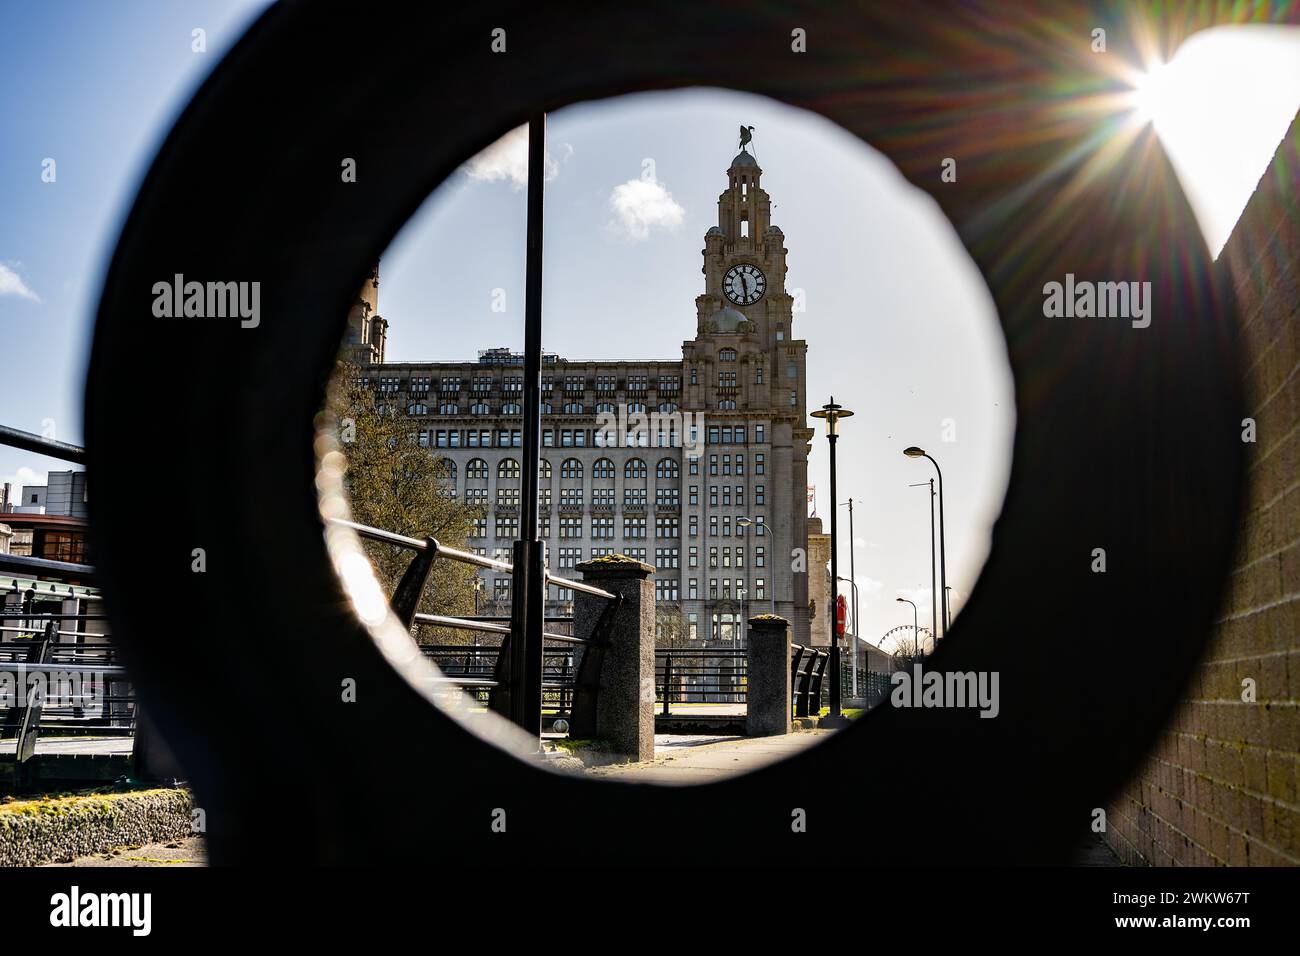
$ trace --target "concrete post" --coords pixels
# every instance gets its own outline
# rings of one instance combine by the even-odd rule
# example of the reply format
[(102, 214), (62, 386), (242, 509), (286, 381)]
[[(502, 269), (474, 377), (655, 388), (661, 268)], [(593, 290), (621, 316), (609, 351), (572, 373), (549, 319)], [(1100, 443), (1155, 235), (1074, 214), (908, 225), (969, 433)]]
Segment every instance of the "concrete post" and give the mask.
[[(598, 682), (593, 736), (607, 742), (614, 751), (638, 761), (654, 759), (655, 652), (655, 606), (651, 566), (623, 555), (609, 555), (579, 564), (577, 568), (586, 583), (621, 596), (621, 603), (613, 611), (602, 631), (599, 627), (610, 601), (575, 590), (574, 634), (608, 641), (603, 647), (583, 647), (583, 657), (592, 656), (589, 663), (598, 667), (580, 669), (581, 678)], [(581, 737), (585, 722), (575, 719), (572, 733)]]
[(746, 733), (750, 736), (788, 735), (792, 730), (791, 643), (788, 621), (783, 617), (767, 614), (750, 618), (747, 648), (747, 702)]

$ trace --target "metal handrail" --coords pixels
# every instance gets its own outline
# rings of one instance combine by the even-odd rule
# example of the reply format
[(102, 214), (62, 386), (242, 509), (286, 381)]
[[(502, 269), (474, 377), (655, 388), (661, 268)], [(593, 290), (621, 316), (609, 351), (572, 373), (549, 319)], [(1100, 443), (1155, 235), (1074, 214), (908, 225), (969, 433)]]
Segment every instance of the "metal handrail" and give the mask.
[(85, 465), (85, 451), (83, 447), (46, 438), (36, 434), (0, 425), (0, 444), (78, 464)]
[[(507, 635), (511, 633), (509, 625), (477, 623), (472, 620), (450, 616), (418, 613), (414, 615), (415, 622), (449, 628)], [(549, 632), (543, 632), (544, 639), (570, 644), (589, 644), (587, 639)]]
[[(480, 556), (443, 545), (433, 538), (423, 540), (375, 528), (340, 518), (329, 518), (328, 522), (349, 528), (363, 537), (419, 551), (425, 551), (431, 542), (440, 556), (462, 563), (513, 574), (513, 564)], [(547, 571), (546, 579), (547, 585), (578, 591), (611, 600), (616, 598), (612, 593), (585, 583), (552, 575)]]

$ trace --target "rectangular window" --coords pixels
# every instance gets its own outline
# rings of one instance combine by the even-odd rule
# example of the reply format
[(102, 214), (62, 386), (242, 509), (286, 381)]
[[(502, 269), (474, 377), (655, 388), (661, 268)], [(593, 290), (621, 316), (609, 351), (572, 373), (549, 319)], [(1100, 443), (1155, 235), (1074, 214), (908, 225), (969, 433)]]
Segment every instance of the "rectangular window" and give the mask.
[(598, 516), (593, 518), (592, 523), (592, 537), (596, 539), (604, 539), (606, 540), (614, 538), (614, 518), (611, 516)]
[(765, 455), (761, 453), (755, 455), (755, 474), (760, 475), (765, 474)]
[(688, 554), (689, 568), (698, 568), (699, 551), (698, 546), (690, 546)]
[(755, 486), (754, 504), (760, 506), (765, 504), (765, 486), (761, 484)]
[(656, 537), (661, 538), (676, 539), (680, 534), (679, 518), (672, 516), (662, 516), (656, 518)]

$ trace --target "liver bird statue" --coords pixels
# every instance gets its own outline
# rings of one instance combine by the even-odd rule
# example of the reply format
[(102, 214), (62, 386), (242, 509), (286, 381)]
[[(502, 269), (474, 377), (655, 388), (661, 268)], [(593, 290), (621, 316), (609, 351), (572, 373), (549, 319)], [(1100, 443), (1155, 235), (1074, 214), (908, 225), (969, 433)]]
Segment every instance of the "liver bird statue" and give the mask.
[(755, 127), (740, 125), (740, 147), (743, 151), (743, 148), (752, 141), (752, 133)]

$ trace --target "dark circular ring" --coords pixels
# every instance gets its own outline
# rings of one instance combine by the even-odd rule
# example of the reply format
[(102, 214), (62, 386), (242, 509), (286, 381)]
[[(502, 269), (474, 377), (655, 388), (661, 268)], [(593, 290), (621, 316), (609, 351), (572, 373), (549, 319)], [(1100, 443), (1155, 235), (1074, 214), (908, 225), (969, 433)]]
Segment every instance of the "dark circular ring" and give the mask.
[[(457, 19), (436, 6), (293, 4), (271, 7), (201, 87), (163, 144), (127, 219), (102, 291), (86, 393), (88, 461), (96, 485), (91, 542), (120, 640), (148, 711), (181, 759), (207, 815), (213, 861), (240, 862), (271, 837), (284, 856), (338, 862), (422, 859), (436, 849), (453, 858), (530, 859), (559, 830), (576, 859), (662, 860), (665, 846), (725, 847), (724, 862), (1058, 860), (1153, 740), (1205, 638), (1225, 576), (1241, 483), (1240, 396), (1232, 304), (1216, 285), (1191, 212), (1148, 130), (1103, 163), (1078, 148), (1113, 119), (1080, 117), (1058, 91), (1105, 91), (1086, 41), (1095, 26), (1110, 26), (1111, 57), (1123, 57), (1123, 26), (1089, 5), (1009, 4), (992, 25), (968, 4), (908, 5), (749, 5), (676, 3), (652, 16), (643, 5), (470, 7)], [(686, 85), (743, 89), (822, 113), (871, 144), (943, 207), (988, 283), (1000, 313), (1017, 387), (1018, 428), (1009, 490), (987, 565), (938, 666), (1000, 673), (1001, 715), (988, 721), (966, 711), (881, 709), (802, 756), (744, 777), (690, 789), (610, 785), (546, 774), (470, 736), (398, 678), (347, 606), (326, 552), (314, 492), (313, 425), (350, 303), (370, 265), (423, 199), (465, 159), (537, 110), (619, 93)], [(1144, 329), (1123, 321), (1046, 319), (1042, 287), (1070, 273), (1080, 280), (1152, 282), (1154, 320)], [(201, 281), (260, 281), (261, 325), (153, 317), (153, 285), (179, 274)], [(262, 811), (266, 787), (295, 788), (299, 825), (289, 831)], [(147, 512), (137, 508), (141, 464), (158, 466)], [(495, 838), (488, 825), (493, 807), (509, 808), (510, 841)], [(339, 685), (348, 676), (361, 688), (358, 703), (340, 707)], [(881, 827), (905, 805), (923, 828)], [(807, 811), (807, 833), (791, 835), (792, 808)], [(342, 159), (357, 160), (358, 183), (341, 182)], [(943, 159), (957, 159), (958, 182), (940, 181)], [(1092, 572), (1093, 549), (1106, 549), (1107, 572)], [(492, 53), (493, 28), (505, 29), (506, 53)], [(206, 572), (191, 571), (193, 549), (206, 551)], [(994, 823), (1014, 813), (1016, 840)], [(794, 31), (805, 30), (807, 53), (792, 50)]]

